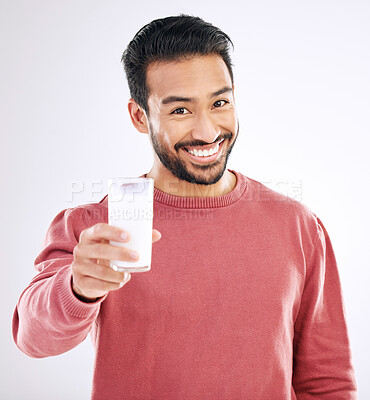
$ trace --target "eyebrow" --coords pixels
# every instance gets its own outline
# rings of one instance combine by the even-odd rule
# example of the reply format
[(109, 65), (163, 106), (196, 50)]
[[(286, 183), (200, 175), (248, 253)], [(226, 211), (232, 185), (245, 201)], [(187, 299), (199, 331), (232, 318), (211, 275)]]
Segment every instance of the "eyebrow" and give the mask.
[[(175, 102), (186, 102), (193, 103), (197, 101), (195, 98), (191, 98), (171, 95), (167, 97), (162, 100), (162, 105), (166, 105)], [(209, 98), (212, 98), (220, 95), (224, 93), (228, 93), (233, 91), (232, 87), (228, 86), (226, 86), (221, 89), (209, 94)]]

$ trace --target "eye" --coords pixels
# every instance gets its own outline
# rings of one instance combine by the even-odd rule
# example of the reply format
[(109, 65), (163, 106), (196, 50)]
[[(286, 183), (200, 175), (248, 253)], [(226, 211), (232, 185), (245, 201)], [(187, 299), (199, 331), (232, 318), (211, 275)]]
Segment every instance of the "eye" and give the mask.
[(222, 106), (222, 102), (226, 103), (224, 104), (229, 103), (228, 101), (224, 100), (219, 100), (215, 102), (214, 105), (216, 108), (220, 108)]
[(172, 112), (170, 113), (173, 114), (178, 114), (182, 115), (186, 114), (183, 112), (187, 109), (185, 108), (181, 107), (183, 108), (179, 108), (175, 110)]

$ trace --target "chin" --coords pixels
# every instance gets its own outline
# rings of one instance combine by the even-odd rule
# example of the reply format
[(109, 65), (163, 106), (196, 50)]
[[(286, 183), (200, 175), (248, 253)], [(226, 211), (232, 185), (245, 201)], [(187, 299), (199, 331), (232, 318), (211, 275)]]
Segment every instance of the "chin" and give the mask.
[(218, 182), (223, 176), (226, 169), (227, 162), (223, 162), (223, 167), (218, 161), (217, 165), (212, 166), (208, 165), (197, 165), (198, 172), (192, 172), (185, 168), (180, 171), (176, 171), (177, 173), (175, 176), (180, 179), (188, 182), (193, 184), (206, 185), (212, 185)]

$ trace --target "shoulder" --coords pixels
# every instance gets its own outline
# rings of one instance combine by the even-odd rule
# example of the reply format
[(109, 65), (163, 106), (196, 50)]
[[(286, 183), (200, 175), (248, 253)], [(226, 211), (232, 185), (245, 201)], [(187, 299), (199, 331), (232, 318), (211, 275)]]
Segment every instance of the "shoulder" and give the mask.
[(261, 219), (267, 220), (272, 224), (280, 225), (285, 231), (291, 231), (298, 232), (306, 238), (313, 245), (317, 239), (321, 231), (320, 222), (321, 222), (313, 210), (303, 202), (292, 197), (272, 189), (266, 185), (239, 172), (240, 177), (246, 182), (246, 189), (243, 195), (244, 200), (248, 202), (254, 213)]
[(78, 216), (88, 222), (92, 225), (99, 222), (103, 222), (108, 223), (108, 210), (107, 195), (105, 195), (99, 202), (83, 204), (70, 209), (69, 208), (70, 212)]
[(60, 232), (65, 231), (73, 232), (75, 237), (78, 238), (81, 231), (100, 222), (108, 223), (108, 212), (106, 199), (106, 195), (100, 202), (83, 204), (61, 210), (56, 214), (51, 223), (48, 230), (48, 233), (53, 232)]

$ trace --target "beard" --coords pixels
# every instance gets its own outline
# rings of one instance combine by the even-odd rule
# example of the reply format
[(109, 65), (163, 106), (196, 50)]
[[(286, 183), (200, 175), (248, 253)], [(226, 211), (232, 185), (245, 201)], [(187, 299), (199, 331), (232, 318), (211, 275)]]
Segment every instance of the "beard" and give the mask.
[[(153, 131), (152, 125), (149, 121), (149, 128), (150, 137), (154, 151), (165, 168), (171, 172), (177, 178), (194, 184), (209, 185), (217, 183), (222, 177), (226, 168), (229, 156), (236, 141), (239, 131), (239, 122), (238, 122), (236, 135), (233, 141), (229, 146), (224, 154), (215, 161), (208, 164), (192, 164), (193, 168), (195, 172), (190, 171), (185, 162), (180, 157), (175, 155), (171, 151), (158, 141), (158, 134)], [(187, 146), (207, 145), (207, 142), (193, 141), (191, 143), (177, 144), (175, 146), (175, 151), (184, 151), (180, 148)], [(214, 142), (216, 143), (222, 139), (225, 139), (222, 146), (226, 145), (226, 141), (232, 139), (232, 133), (220, 135)]]

